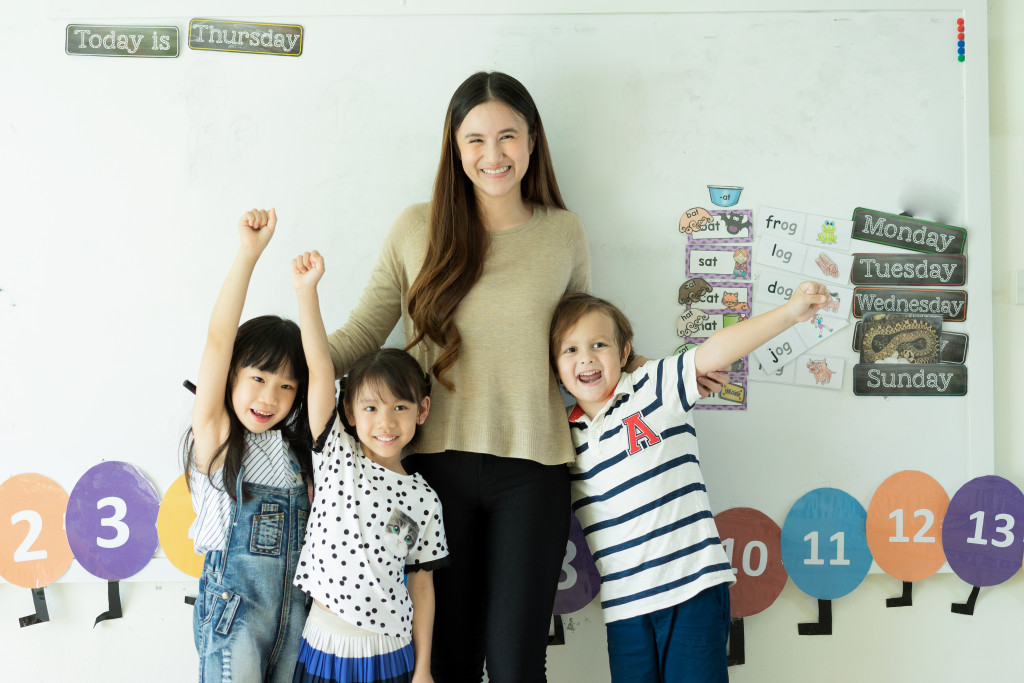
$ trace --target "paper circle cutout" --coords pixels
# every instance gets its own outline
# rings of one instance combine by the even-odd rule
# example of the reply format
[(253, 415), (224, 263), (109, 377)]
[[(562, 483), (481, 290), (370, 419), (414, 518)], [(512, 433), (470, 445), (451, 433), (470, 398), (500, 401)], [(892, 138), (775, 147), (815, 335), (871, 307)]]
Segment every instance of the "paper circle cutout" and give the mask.
[(742, 618), (759, 613), (773, 604), (782, 592), (788, 577), (782, 561), (781, 548), (781, 530), (777, 524), (763, 513), (751, 508), (733, 508), (716, 515), (714, 519), (737, 580), (730, 588), (731, 617)]
[(933, 477), (918, 471), (903, 471), (891, 476), (882, 483), (873, 495), (867, 514), (866, 528), (868, 544), (874, 559), (883, 571), (900, 581), (918, 581), (933, 575), (946, 562), (942, 545), (941, 530), (949, 499), (944, 489)]
[(864, 579), (871, 565), (871, 556), (865, 533), (866, 512), (861, 504), (846, 492), (832, 488), (820, 488), (803, 495), (790, 510), (782, 528), (781, 543), (783, 562), (790, 577), (803, 592), (818, 599), (837, 599), (854, 590)]
[(156, 526), (159, 502), (155, 488), (134, 465), (117, 461), (107, 461), (90, 468), (77, 482), (70, 495), (67, 505), (66, 525), (68, 541), (76, 558), (85, 570), (98, 577), (111, 581), (128, 578), (143, 568), (152, 558), (159, 544)]
[(185, 475), (181, 475), (169, 487), (160, 505), (157, 521), (157, 530), (160, 544), (170, 562), (177, 568), (186, 574), (197, 578), (201, 576), (205, 556), (195, 552), (193, 540), (188, 537), (188, 530), (196, 517), (186, 483)]
[(564, 558), (552, 614), (563, 615), (578, 611), (590, 603), (599, 591), (601, 581), (596, 565), (591, 554), (580, 523), (573, 512), (571, 512), (570, 528), (566, 554)]
[(967, 482), (956, 493), (948, 506), (942, 529), (942, 540), (946, 558), (952, 570), (964, 581), (974, 586), (992, 586), (1005, 581), (1021, 570), (1024, 553), (1024, 493), (1008, 480), (997, 476), (983, 476)]
[(11, 477), (0, 486), (0, 576), (12, 584), (28, 588), (38, 588), (48, 585), (63, 575), (74, 557), (64, 530), (64, 517), (68, 495), (61, 486), (52, 480), (39, 474), (27, 473)]

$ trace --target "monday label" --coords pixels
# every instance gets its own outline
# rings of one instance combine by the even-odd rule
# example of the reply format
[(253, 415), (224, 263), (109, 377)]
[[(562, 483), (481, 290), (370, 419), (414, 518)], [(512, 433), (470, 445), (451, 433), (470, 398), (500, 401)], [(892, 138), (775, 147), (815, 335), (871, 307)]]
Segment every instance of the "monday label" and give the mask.
[(190, 23), (188, 44), (191, 49), (277, 55), (282, 56), (299, 56), (302, 52), (303, 28), (298, 25), (291, 25), (199, 19), (192, 19)]
[(927, 255), (854, 253), (851, 274), (851, 282), (856, 285), (887, 284), (900, 284), (922, 286), (963, 286), (966, 281), (966, 258), (961, 255)]
[(920, 252), (940, 254), (962, 254), (966, 244), (966, 229), (877, 211), (860, 207), (854, 210), (852, 238)]
[(942, 315), (945, 322), (959, 322), (966, 319), (967, 311), (967, 293), (962, 290), (931, 290), (892, 288), (874, 288), (856, 287), (854, 290), (853, 315), (859, 318), (870, 312), (925, 314)]

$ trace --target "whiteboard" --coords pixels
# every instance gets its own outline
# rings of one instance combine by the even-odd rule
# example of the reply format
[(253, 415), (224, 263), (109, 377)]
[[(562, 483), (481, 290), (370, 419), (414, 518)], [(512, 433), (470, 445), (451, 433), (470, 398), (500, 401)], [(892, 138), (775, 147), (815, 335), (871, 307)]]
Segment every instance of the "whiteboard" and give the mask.
[[(947, 328), (970, 333), (969, 390), (965, 398), (887, 399), (852, 396), (852, 325), (814, 350), (848, 358), (842, 393), (750, 383), (749, 410), (697, 415), (703, 468), (715, 511), (738, 505), (757, 507), (781, 525), (792, 502), (819, 485), (841, 488), (867, 505), (875, 488), (889, 475), (908, 467), (933, 475), (951, 494), (968, 479), (993, 471), (989, 172), (985, 3), (905, 2), (899, 11), (868, 2), (722, 2), (705, 11), (699, 3), (658, 2), (524, 2), (514, 14), (464, 1), (408, 2), (300, 3), (285, 17), (268, 2), (213, 2), (186, 14), (171, 3), (49, 3), (46, 36), (15, 35), (7, 49), (34, 52), (5, 75), (20, 102), (0, 112), (0, 146), (6, 218), (0, 226), (0, 355), (4, 388), (0, 412), (3, 477), (35, 470), (71, 489), (84, 471), (102, 460), (124, 460), (141, 467), (162, 494), (180, 472), (178, 445), (192, 406), (181, 380), (195, 377), (212, 303), (235, 251), (237, 216), (251, 206), (277, 206), (279, 230), (255, 272), (244, 317), (273, 312), (297, 319), (287, 260), (300, 251), (317, 247), (328, 261), (321, 304), (328, 329), (341, 325), (359, 297), (386, 231), (405, 205), (429, 199), (447, 101), (461, 80), (476, 70), (504, 70), (524, 82), (540, 106), (564, 199), (586, 224), (592, 252), (594, 291), (619, 303), (635, 323), (637, 349), (651, 357), (673, 352), (685, 243), (677, 219), (690, 206), (709, 207), (707, 184), (744, 186), (739, 208), (778, 207), (814, 214), (848, 216), (859, 205), (967, 228), (969, 319)], [(145, 23), (179, 25), (183, 52), (177, 60), (97, 59), (63, 54), (67, 23)], [(301, 23), (306, 42), (300, 58), (190, 51), (186, 44), (188, 20), (199, 16)], [(955, 19), (968, 17), (968, 59), (955, 61)], [(169, 564), (148, 578), (181, 578)], [(855, 241), (853, 251), (879, 251), (878, 246)]]

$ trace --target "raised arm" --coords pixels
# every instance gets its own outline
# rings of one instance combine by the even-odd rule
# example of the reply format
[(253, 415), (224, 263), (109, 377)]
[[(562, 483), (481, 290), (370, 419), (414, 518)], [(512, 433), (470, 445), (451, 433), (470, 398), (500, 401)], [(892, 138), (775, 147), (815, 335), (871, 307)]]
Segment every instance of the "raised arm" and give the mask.
[(307, 402), (312, 439), (317, 440), (332, 414), (335, 406), (335, 374), (318, 298), (317, 285), (325, 271), (324, 259), (316, 250), (297, 256), (292, 262), (292, 279), (297, 294), (302, 344), (309, 371), (309, 382)]
[(206, 344), (201, 360), (192, 415), (192, 428), (195, 446), (194, 461), (199, 471), (208, 474), (219, 469), (224, 459), (214, 457), (228, 436), (230, 423), (225, 402), (225, 394), (233, 347), (250, 279), (256, 263), (273, 235), (277, 222), (275, 210), (252, 209), (243, 214), (237, 224), (240, 240), (239, 249), (217, 298), (211, 316)]
[(727, 367), (740, 358), (756, 349), (796, 323), (808, 320), (831, 299), (825, 285), (806, 280), (796, 288), (789, 301), (774, 309), (717, 331), (695, 350), (695, 366), (697, 376), (704, 375), (711, 371)]

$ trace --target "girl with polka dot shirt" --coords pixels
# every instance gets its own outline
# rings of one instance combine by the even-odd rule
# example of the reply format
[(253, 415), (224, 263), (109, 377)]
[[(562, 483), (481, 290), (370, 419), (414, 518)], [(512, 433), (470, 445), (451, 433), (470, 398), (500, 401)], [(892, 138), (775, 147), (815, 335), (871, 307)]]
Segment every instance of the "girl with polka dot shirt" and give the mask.
[[(448, 555), (438, 497), (419, 474), (408, 475), (401, 465), (402, 448), (411, 441), (430, 410), (430, 381), (413, 357), (400, 349), (378, 349), (359, 358), (343, 381), (340, 405), (335, 407), (335, 375), (318, 301), (317, 284), (325, 271), (323, 258), (314, 250), (293, 259), (293, 281), (298, 297), (302, 342), (309, 370), (308, 418), (315, 441), (313, 456), (314, 487), (312, 509), (294, 583), (314, 599), (303, 635), (294, 681), (305, 683), (430, 682), (430, 657), (434, 610), (433, 571)], [(355, 440), (345, 429), (339, 410), (355, 430)]]

